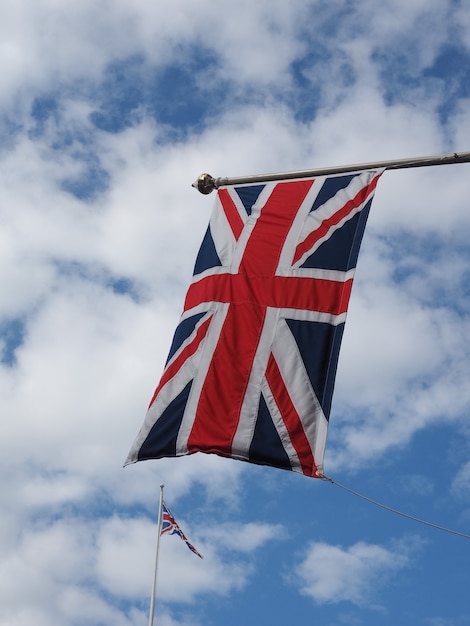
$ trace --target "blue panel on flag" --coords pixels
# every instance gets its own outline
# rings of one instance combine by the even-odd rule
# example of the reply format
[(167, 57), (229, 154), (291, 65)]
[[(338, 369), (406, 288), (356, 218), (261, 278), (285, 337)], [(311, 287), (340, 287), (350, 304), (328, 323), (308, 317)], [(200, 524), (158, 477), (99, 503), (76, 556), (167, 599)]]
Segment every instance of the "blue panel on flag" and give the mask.
[(288, 470), (292, 469), (290, 461), (275, 427), (263, 396), (261, 396), (260, 401), (259, 410), (253, 437), (249, 451), (249, 457), (252, 462), (265, 465), (272, 465)]
[(313, 211), (335, 196), (336, 193), (341, 190), (346, 188), (357, 175), (356, 173), (351, 175), (339, 176), (325, 179), (321, 189), (316, 198), (311, 210)]
[(364, 234), (369, 213), (372, 203), (372, 198), (365, 205), (360, 214), (354, 239), (352, 243), (350, 258), (349, 262), (348, 269), (356, 267), (361, 244), (362, 240)]
[(176, 455), (176, 450), (177, 437), (184, 411), (189, 395), (192, 384), (192, 380), (175, 399), (165, 408), (160, 417), (153, 425), (139, 452), (139, 460), (151, 458), (171, 457)]
[(359, 250), (368, 215), (370, 205), (370, 201), (362, 210), (349, 220), (340, 228), (334, 232), (332, 236), (321, 244), (317, 250), (300, 266), (303, 268), (314, 268), (334, 270), (347, 271), (356, 267)]
[(252, 208), (262, 190), (264, 189), (265, 185), (252, 185), (254, 186), (236, 187), (235, 189), (246, 210), (248, 215), (251, 215)]
[(206, 232), (195, 263), (194, 271), (194, 275), (196, 275), (215, 266), (221, 266), (222, 264), (216, 250), (216, 249), (210, 228), (209, 226)]
[(326, 418), (329, 418), (340, 347), (344, 329), (344, 323), (335, 326), (324, 323), (287, 319), (286, 321), (296, 341), (309, 378)]
[(204, 312), (190, 317), (182, 321), (178, 326), (175, 332), (172, 343), (166, 363), (166, 366), (173, 356), (184, 342), (184, 341), (190, 337), (200, 319), (206, 315), (206, 312)]

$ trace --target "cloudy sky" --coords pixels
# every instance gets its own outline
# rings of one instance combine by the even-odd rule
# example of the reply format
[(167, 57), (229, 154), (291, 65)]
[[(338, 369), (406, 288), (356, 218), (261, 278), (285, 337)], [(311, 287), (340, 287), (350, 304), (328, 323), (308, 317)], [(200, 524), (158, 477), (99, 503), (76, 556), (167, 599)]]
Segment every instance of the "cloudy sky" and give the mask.
[[(147, 622), (153, 566), (159, 484), (165, 483), (165, 499), (191, 541), (205, 557), (202, 562), (176, 537), (162, 537), (156, 611), (158, 626), (281, 625), (292, 622), (327, 625), (462, 626), (469, 623), (470, 541), (386, 512), (330, 484), (285, 471), (200, 454), (122, 467), (162, 370), (214, 199), (198, 194), (190, 185), (201, 172), (228, 177), (470, 150), (470, 8), (466, 0), (259, 0), (255, 1), (165, 0), (2, 0), (0, 24), (0, 415), (0, 625), (11, 626), (144, 626)], [(378, 187), (360, 255), (337, 375), (324, 472), (351, 488), (397, 509), (470, 534), (470, 248), (470, 165), (463, 164), (384, 173)]]

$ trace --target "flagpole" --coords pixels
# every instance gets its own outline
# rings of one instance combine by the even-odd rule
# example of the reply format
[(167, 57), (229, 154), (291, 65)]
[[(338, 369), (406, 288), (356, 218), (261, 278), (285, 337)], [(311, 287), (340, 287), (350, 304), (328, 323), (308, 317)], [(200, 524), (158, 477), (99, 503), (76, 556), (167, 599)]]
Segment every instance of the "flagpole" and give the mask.
[(156, 583), (157, 579), (158, 561), (159, 547), (161, 534), (162, 520), (163, 498), (163, 492), (164, 486), (162, 483), (160, 486), (160, 495), (158, 515), (157, 528), (157, 534), (155, 556), (155, 560), (153, 580), (151, 595), (151, 598), (149, 614), (149, 626), (153, 626), (155, 607)]
[(287, 180), (317, 176), (330, 175), (370, 169), (401, 169), (428, 166), (470, 162), (470, 152), (447, 154), (385, 161), (350, 165), (328, 167), (311, 170), (302, 170), (247, 176), (227, 178), (214, 178), (208, 174), (201, 174), (192, 185), (203, 194), (207, 194), (222, 186), (234, 185), (273, 181)]

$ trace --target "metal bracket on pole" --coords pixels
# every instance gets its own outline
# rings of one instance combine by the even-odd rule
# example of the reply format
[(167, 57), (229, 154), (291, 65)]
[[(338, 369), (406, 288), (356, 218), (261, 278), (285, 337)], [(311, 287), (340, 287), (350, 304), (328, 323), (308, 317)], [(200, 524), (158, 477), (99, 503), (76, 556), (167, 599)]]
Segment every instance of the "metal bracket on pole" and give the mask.
[(400, 169), (438, 165), (451, 164), (470, 162), (470, 152), (461, 152), (442, 155), (376, 162), (351, 165), (326, 167), (314, 170), (304, 170), (249, 176), (229, 178), (214, 178), (205, 172), (191, 185), (205, 195), (222, 186), (255, 183), (262, 183), (272, 181), (293, 179), (336, 174), (382, 168), (387, 169)]

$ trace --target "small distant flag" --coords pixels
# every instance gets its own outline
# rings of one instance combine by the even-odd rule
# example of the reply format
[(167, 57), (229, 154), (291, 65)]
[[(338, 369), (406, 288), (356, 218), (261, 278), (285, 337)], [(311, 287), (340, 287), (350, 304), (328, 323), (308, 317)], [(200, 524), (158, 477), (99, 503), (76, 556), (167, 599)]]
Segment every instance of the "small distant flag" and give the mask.
[(168, 533), (171, 534), (177, 534), (186, 544), (191, 551), (202, 559), (203, 557), (196, 549), (188, 540), (175, 520), (173, 516), (166, 505), (163, 501), (162, 508), (162, 518), (161, 535)]

